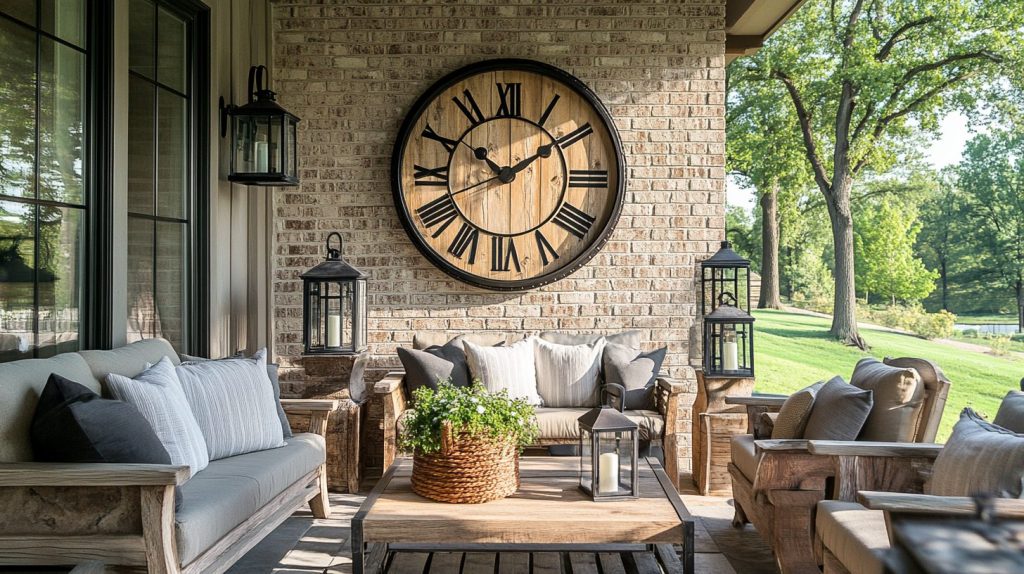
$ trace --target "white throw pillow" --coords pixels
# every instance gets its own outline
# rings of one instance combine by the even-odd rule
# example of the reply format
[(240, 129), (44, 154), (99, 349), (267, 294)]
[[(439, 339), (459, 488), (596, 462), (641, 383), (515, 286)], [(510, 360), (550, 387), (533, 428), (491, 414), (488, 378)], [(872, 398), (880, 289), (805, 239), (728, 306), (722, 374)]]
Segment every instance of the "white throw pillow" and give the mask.
[(141, 412), (153, 428), (158, 438), (168, 452), (172, 465), (189, 465), (191, 477), (207, 467), (210, 459), (204, 437), (190, 408), (170, 358), (164, 357), (156, 365), (152, 365), (134, 379), (111, 373), (106, 378), (106, 383), (114, 398), (132, 404)]
[(494, 347), (477, 345), (467, 340), (464, 345), (471, 377), (480, 380), (489, 392), (498, 392), (506, 389), (510, 397), (523, 399), (531, 405), (541, 405), (542, 401), (537, 391), (537, 382), (534, 363), (534, 338), (531, 337), (510, 345)]
[(211, 460), (284, 446), (283, 431), (278, 417), (272, 384), (267, 373), (265, 348), (249, 359), (243, 358), (184, 364), (178, 366), (177, 371), (185, 396), (205, 439)]
[(593, 407), (599, 404), (600, 375), (602, 354), (606, 345), (606, 339), (601, 338), (591, 344), (571, 345), (562, 345), (535, 338), (535, 359), (537, 390), (546, 407)]

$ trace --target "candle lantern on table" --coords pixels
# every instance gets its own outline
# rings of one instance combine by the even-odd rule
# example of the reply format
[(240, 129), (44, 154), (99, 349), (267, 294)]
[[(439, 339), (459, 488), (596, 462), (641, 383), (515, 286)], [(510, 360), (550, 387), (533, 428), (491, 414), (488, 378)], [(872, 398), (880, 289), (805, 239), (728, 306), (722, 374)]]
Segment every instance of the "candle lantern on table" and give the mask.
[(266, 70), (265, 66), (254, 66), (250, 69), (248, 83), (248, 102), (239, 106), (225, 104), (221, 97), (221, 136), (225, 136), (230, 128), (231, 142), (228, 181), (249, 185), (272, 186), (294, 186), (299, 184), (297, 168), (297, 125), (299, 118), (287, 111), (276, 102), (274, 92), (263, 86), (263, 75)]
[(596, 501), (606, 501), (638, 498), (638, 424), (608, 405), (592, 409), (578, 418), (580, 433), (580, 478), (579, 487)]
[(703, 348), (703, 377), (752, 378), (754, 374), (753, 317), (735, 305), (735, 298), (729, 293), (724, 293), (719, 296), (720, 300), (717, 308), (704, 318)]
[[(327, 260), (301, 275), (303, 282), (303, 308), (305, 353), (312, 355), (334, 354), (343, 355), (355, 355), (366, 349), (366, 275), (342, 259), (342, 237), (334, 231), (327, 238)], [(338, 247), (332, 247), (332, 239), (336, 239)]]

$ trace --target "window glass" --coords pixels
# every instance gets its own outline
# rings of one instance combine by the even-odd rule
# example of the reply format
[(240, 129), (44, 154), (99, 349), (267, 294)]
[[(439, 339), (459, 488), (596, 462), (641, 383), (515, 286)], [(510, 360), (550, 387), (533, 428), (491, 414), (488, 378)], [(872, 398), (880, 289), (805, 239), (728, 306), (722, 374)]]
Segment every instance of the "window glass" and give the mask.
[(187, 162), (188, 100), (167, 90), (158, 89), (158, 147), (160, 151), (158, 157), (157, 180), (158, 216), (184, 219), (187, 191)]
[(156, 305), (154, 283), (154, 250), (155, 224), (153, 220), (129, 216), (128, 221), (128, 243), (127, 322), (128, 334), (127, 339), (129, 343), (143, 339), (154, 337), (161, 332), (160, 317)]
[(33, 31), (22, 25), (0, 18), (0, 107), (4, 112), (0, 114), (0, 184), (0, 194), (15, 197), (35, 197), (35, 147), (36, 143), (35, 126), (36, 112), (35, 108), (36, 80), (35, 68), (36, 36)]
[(86, 104), (85, 73), (86, 59), (84, 54), (74, 49), (43, 37), (40, 41), (39, 111), (39, 136), (38, 140), (39, 160), (39, 192), (42, 199), (70, 203), (82, 203), (84, 196), (83, 157)]
[(40, 3), (40, 26), (43, 31), (78, 47), (84, 47), (86, 34), (85, 0), (45, 0)]
[(167, 11), (161, 8), (159, 12), (158, 20), (159, 24), (158, 71), (157, 79), (162, 84), (180, 92), (186, 92), (187, 27), (184, 21)]
[(15, 18), (31, 26), (35, 26), (36, 22), (36, 0), (3, 0), (0, 3), (0, 11), (8, 16)]
[(129, 70), (150, 79), (155, 79), (156, 10), (154, 5), (146, 0), (131, 0), (129, 7)]
[(155, 123), (154, 118), (155, 110), (156, 90), (153, 84), (137, 76), (132, 76), (129, 81), (128, 162), (128, 212), (138, 214), (154, 214), (155, 182)]

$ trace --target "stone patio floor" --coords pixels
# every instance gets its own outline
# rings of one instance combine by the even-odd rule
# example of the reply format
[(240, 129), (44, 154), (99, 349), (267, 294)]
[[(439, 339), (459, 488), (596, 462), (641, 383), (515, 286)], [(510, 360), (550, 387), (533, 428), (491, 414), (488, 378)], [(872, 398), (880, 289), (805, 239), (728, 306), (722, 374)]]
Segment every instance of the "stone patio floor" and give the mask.
[[(349, 538), (351, 517), (355, 514), (364, 498), (363, 494), (331, 494), (332, 517), (324, 520), (314, 519), (307, 509), (298, 512), (287, 520), (229, 570), (229, 574), (310, 574), (314, 573), (337, 574), (351, 574), (351, 560)], [(730, 524), (733, 514), (731, 498), (698, 496), (692, 486), (681, 491), (683, 502), (694, 516), (699, 518), (696, 528), (696, 574), (778, 574), (769, 549), (751, 525), (737, 531)], [(691, 485), (689, 477), (684, 475), (682, 484)]]

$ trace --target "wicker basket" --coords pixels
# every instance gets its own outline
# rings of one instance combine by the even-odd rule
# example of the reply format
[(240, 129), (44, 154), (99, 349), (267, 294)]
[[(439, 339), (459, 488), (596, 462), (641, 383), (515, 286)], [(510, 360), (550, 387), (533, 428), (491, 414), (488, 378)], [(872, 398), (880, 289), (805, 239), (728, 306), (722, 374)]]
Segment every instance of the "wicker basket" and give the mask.
[(427, 454), (415, 452), (411, 482), (412, 490), (420, 495), (440, 502), (457, 503), (480, 503), (504, 498), (513, 494), (519, 487), (518, 447), (512, 437), (502, 440), (484, 436), (471, 436), (464, 433), (454, 435), (449, 424), (442, 427), (442, 447), (440, 452)]

